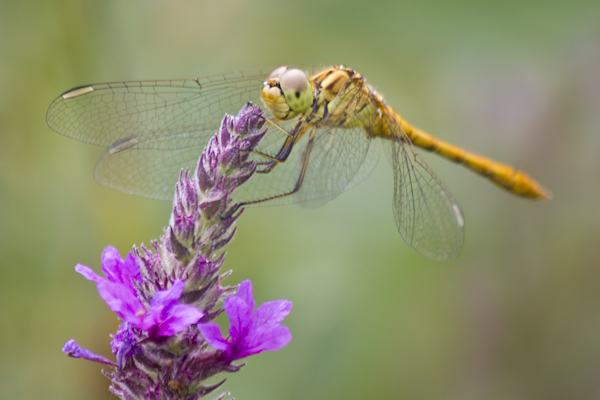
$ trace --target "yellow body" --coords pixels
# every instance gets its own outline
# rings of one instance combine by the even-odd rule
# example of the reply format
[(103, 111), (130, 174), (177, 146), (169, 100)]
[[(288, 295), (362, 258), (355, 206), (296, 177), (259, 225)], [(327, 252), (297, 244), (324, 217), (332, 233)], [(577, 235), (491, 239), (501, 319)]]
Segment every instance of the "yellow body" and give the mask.
[[(393, 108), (387, 105), (382, 97), (368, 85), (360, 73), (342, 66), (335, 66), (322, 70), (309, 78), (315, 98), (312, 107), (300, 116), (305, 125), (319, 127), (324, 126), (348, 128), (365, 128), (367, 134), (385, 139), (405, 141), (409, 140), (411, 144), (436, 153), (448, 159), (465, 166), (476, 173), (489, 179), (501, 187), (516, 195), (535, 200), (545, 200), (551, 198), (551, 194), (527, 174), (512, 167), (475, 154), (438, 139), (406, 122)], [(263, 101), (278, 119), (288, 120), (300, 115), (290, 109), (281, 93), (276, 87), (265, 85), (262, 93)]]
[(326, 68), (309, 76), (302, 70), (282, 66), (270, 71), (262, 69), (202, 78), (164, 81), (117, 82), (77, 87), (62, 94), (50, 106), (47, 116), (49, 126), (57, 132), (82, 141), (104, 146), (106, 150), (96, 168), (96, 179), (103, 184), (130, 193), (165, 199), (172, 199), (172, 185), (181, 168), (195, 165), (199, 148), (203, 148), (218, 127), (216, 122), (224, 112), (237, 111), (238, 106), (254, 101), (262, 82), (261, 98), (274, 117), (265, 119), (269, 127), (268, 145), (252, 149), (252, 160), (256, 162), (257, 174), (242, 188), (238, 188), (239, 201), (236, 207), (258, 204), (283, 204), (294, 202), (307, 207), (320, 206), (361, 182), (375, 167), (378, 154), (371, 145), (372, 138), (381, 138), (391, 163), (394, 176), (392, 209), (398, 231), (407, 244), (426, 257), (441, 261), (457, 258), (463, 246), (465, 221), (458, 203), (416, 151), (417, 146), (464, 165), (514, 194), (530, 199), (541, 200), (550, 198), (550, 194), (528, 175), (511, 167), (471, 153), (436, 138), (410, 125), (368, 84), (360, 73), (342, 66)]
[(406, 134), (414, 145), (436, 153), (448, 159), (465, 166), (476, 173), (489, 179), (501, 187), (516, 195), (535, 200), (546, 200), (552, 198), (551, 194), (536, 181), (523, 172), (518, 170), (511, 166), (497, 162), (489, 158), (478, 155), (438, 139), (427, 133), (411, 125), (403, 119), (388, 105), (387, 110), (399, 123)]

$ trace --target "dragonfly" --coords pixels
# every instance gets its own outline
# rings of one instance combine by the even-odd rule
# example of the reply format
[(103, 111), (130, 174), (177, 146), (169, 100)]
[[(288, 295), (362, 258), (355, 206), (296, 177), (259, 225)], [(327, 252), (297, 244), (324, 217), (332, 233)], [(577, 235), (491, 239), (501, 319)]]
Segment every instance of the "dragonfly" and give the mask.
[(464, 238), (464, 216), (456, 200), (420, 155), (417, 148), (432, 152), (464, 166), (517, 196), (534, 200), (551, 199), (551, 194), (527, 174), (512, 167), (475, 154), (441, 140), (410, 124), (396, 112), (358, 71), (339, 65), (327, 68), (286, 66), (250, 70), (190, 79), (118, 82), (79, 86), (63, 93), (54, 100), (47, 111), (47, 123), (52, 130), (69, 137), (106, 148), (95, 169), (95, 179), (101, 184), (128, 193), (170, 201), (180, 170), (194, 168), (203, 149), (216, 131), (225, 113), (234, 114), (248, 102), (264, 105), (267, 135), (251, 155), (257, 164), (257, 173), (234, 193), (240, 206), (285, 204), (294, 203), (307, 207), (320, 206), (360, 183), (374, 170), (383, 149), (392, 165), (394, 178), (393, 213), (399, 233), (406, 243), (427, 258), (442, 261), (455, 259), (462, 250)]

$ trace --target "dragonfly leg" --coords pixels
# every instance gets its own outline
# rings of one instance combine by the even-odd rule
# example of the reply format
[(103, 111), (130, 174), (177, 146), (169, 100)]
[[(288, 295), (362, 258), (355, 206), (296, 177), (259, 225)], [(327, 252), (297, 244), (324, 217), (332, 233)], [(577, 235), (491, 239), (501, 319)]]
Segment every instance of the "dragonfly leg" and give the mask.
[(277, 159), (277, 156), (271, 156), (258, 150), (252, 149), (253, 150), (248, 150), (255, 154), (265, 158), (269, 160), (270, 161), (260, 161), (256, 162), (257, 166), (262, 167), (264, 168), (256, 171), (258, 173), (267, 173), (271, 171), (281, 160)]
[[(257, 204), (272, 200), (289, 196), (295, 194), (301, 189), (306, 173), (314, 141), (316, 131), (314, 128), (310, 134), (309, 138), (302, 162), (302, 167), (294, 188), (290, 191), (282, 194), (263, 199), (239, 203), (229, 212), (225, 216), (221, 216), (222, 219), (227, 219), (233, 215), (239, 208), (249, 205)], [(267, 166), (268, 171), (261, 173), (267, 173), (271, 171), (277, 163), (273, 162)], [(262, 171), (256, 171), (260, 173)], [(286, 161), (284, 160), (280, 162)]]
[(258, 150), (251, 150), (253, 153), (266, 158), (270, 160), (270, 161), (257, 162), (258, 165), (262, 164), (269, 163), (272, 161), (280, 162), (279, 161), (281, 160), (277, 159), (277, 156), (271, 156)]
[[(291, 153), (294, 146), (303, 136), (308, 129), (308, 127), (302, 121), (298, 121), (290, 133), (285, 133), (289, 135), (281, 148), (275, 156), (272, 156), (258, 150), (252, 150), (252, 152), (269, 160), (270, 161), (265, 161), (257, 162), (257, 165), (264, 167), (256, 172), (259, 173), (270, 173), (280, 162), (285, 162)], [(275, 124), (275, 126), (279, 126)]]
[(304, 157), (302, 161), (302, 167), (294, 188), (289, 192), (274, 196), (264, 199), (252, 201), (242, 203), (237, 207), (248, 205), (256, 204), (279, 198), (286, 197), (294, 194), (298, 192), (301, 188), (305, 177), (308, 164), (314, 141), (316, 130), (312, 130), (310, 134), (306, 149), (304, 153)]
[(273, 168), (277, 165), (278, 165), (279, 161), (269, 161), (267, 162), (257, 163), (258, 165), (263, 167), (263, 169), (258, 170), (257, 168), (256, 172), (258, 173), (260, 173), (262, 174), (271, 172)]
[(281, 132), (286, 136), (289, 137), (293, 137), (293, 134), (292, 134), (288, 132), (276, 123), (271, 119), (270, 118), (266, 118), (263, 116), (261, 116), (265, 121), (268, 124), (272, 126), (277, 130)]

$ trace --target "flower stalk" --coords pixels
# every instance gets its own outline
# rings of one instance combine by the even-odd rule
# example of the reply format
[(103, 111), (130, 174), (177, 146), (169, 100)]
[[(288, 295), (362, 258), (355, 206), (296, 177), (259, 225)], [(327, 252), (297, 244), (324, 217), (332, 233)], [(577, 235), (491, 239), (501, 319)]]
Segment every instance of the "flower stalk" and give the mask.
[[(235, 224), (244, 209), (237, 211), (230, 194), (256, 172), (256, 163), (249, 160), (250, 150), (257, 146), (267, 130), (261, 132), (264, 122), (260, 108), (247, 104), (236, 117), (225, 116), (219, 129), (202, 153), (192, 176), (182, 171), (176, 186), (172, 212), (169, 223), (158, 241), (152, 241), (150, 247), (135, 247), (123, 260), (115, 247), (106, 247), (101, 258), (103, 278), (88, 267), (78, 264), (75, 269), (87, 279), (95, 282), (100, 296), (122, 322), (110, 343), (116, 362), (81, 347), (71, 338), (62, 350), (71, 357), (88, 359), (110, 366), (111, 370), (103, 371), (111, 380), (110, 390), (124, 400), (198, 399), (212, 392), (224, 382), (208, 383), (216, 374), (238, 371), (244, 364), (233, 364), (237, 360), (266, 351), (277, 351), (291, 341), (291, 331), (281, 323), (291, 310), (292, 303), (286, 300), (267, 302), (255, 310), (251, 281), (244, 281), (237, 287), (222, 286), (222, 281), (231, 272), (219, 273), (226, 255), (222, 250), (233, 238), (236, 228)], [(224, 310), (230, 320), (229, 336), (223, 337), (219, 326), (212, 322)]]

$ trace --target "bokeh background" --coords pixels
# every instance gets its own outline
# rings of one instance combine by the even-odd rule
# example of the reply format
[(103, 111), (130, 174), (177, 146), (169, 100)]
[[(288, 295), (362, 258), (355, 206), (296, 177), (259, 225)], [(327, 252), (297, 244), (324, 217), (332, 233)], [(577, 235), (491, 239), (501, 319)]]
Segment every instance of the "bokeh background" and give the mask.
[(600, 3), (596, 1), (402, 1), (275, 1), (271, 0), (167, 1), (31, 1), (0, 1), (0, 399), (112, 399), (99, 364), (69, 358), (59, 351), (68, 338), (110, 357), (109, 334), (116, 331), (118, 321), (98, 296), (94, 286), (72, 270), (78, 261), (99, 270), (102, 248), (114, 244), (124, 256), (132, 246), (158, 237), (168, 221), (170, 204), (106, 190), (93, 180), (93, 167), (102, 150), (58, 135), (45, 126), (45, 111), (54, 98), (71, 87), (95, 82), (193, 77), (263, 66), (289, 64), (348, 65), (360, 71), (407, 120), (441, 138), (524, 169), (554, 193), (552, 201), (536, 203), (516, 198), (460, 167), (428, 154), (426, 160), (453, 193), (465, 212), (466, 224), (465, 246), (458, 260), (441, 264), (424, 259), (401, 241), (391, 213), (392, 171), (385, 157), (367, 181), (316, 211), (293, 206), (246, 209), (224, 266), (233, 271), (229, 284), (252, 278), (258, 302), (281, 298), (292, 299), (295, 308), (286, 321), (295, 337), (287, 349), (250, 358), (241, 372), (229, 376), (223, 388), (239, 399), (600, 399)]

